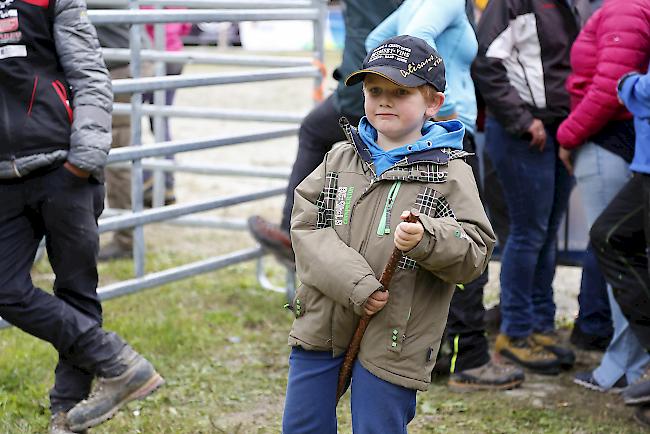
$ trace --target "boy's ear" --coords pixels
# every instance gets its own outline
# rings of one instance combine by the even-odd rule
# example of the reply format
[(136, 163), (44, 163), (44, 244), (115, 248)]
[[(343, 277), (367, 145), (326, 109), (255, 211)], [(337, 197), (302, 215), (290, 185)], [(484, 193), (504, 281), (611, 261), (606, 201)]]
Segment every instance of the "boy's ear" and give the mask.
[(444, 102), (445, 97), (444, 93), (440, 92), (436, 92), (433, 98), (428, 101), (427, 107), (425, 112), (425, 116), (429, 118), (433, 118), (437, 114)]

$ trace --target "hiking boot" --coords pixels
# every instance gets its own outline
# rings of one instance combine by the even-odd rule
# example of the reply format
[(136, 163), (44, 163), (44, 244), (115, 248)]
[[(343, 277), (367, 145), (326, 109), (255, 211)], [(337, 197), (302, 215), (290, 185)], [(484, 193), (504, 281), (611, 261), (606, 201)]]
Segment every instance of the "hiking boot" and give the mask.
[(645, 368), (643, 375), (632, 384), (625, 389), (622, 393), (622, 395), (626, 405), (633, 405), (650, 402), (650, 365)]
[(113, 240), (100, 249), (98, 256), (98, 262), (104, 262), (121, 259), (128, 259), (132, 258), (133, 254), (132, 249), (122, 245)]
[(648, 406), (642, 406), (636, 410), (633, 416), (634, 420), (643, 426), (647, 428), (650, 428), (650, 407)]
[(512, 338), (500, 333), (497, 337), (495, 345), (495, 351), (504, 357), (527, 369), (540, 374), (549, 375), (557, 375), (560, 371), (560, 362), (555, 354), (533, 341), (531, 337)]
[(248, 220), (248, 225), (250, 232), (255, 240), (266, 250), (273, 254), (281, 263), (290, 268), (295, 269), (295, 256), (292, 247), (289, 233), (283, 230), (277, 225), (271, 223), (259, 216), (251, 216)]
[(524, 373), (522, 370), (514, 366), (502, 364), (498, 364), (492, 361), (487, 361), (489, 362), (479, 367), (457, 372), (452, 374), (448, 382), (449, 389), (455, 392), (465, 392), (483, 390), (507, 390), (519, 387), (525, 378)]
[(97, 377), (92, 391), (89, 398), (80, 402), (67, 413), (67, 421), (72, 431), (91, 428), (111, 418), (123, 406), (134, 399), (141, 399), (149, 395), (164, 384), (164, 380), (147, 360), (127, 345), (117, 357), (126, 366), (126, 370), (118, 376), (109, 378)]
[(611, 340), (612, 335), (601, 336), (590, 334), (583, 332), (577, 324), (573, 328), (570, 337), (570, 342), (576, 347), (583, 350), (605, 352)]
[(69, 427), (66, 420), (66, 412), (58, 412), (51, 416), (48, 430), (48, 434), (85, 434), (88, 432), (86, 430), (78, 431), (72, 431)]
[(573, 381), (576, 384), (591, 390), (602, 392), (620, 393), (627, 385), (627, 381), (625, 376), (621, 376), (612, 387), (608, 389), (601, 386), (594, 377), (592, 371), (582, 371), (584, 372), (579, 372), (574, 376)]
[(532, 341), (543, 347), (547, 350), (556, 355), (560, 363), (561, 368), (566, 369), (572, 368), (575, 362), (575, 354), (572, 350), (561, 345), (559, 335), (555, 332), (547, 332), (545, 333), (534, 333), (531, 335)]

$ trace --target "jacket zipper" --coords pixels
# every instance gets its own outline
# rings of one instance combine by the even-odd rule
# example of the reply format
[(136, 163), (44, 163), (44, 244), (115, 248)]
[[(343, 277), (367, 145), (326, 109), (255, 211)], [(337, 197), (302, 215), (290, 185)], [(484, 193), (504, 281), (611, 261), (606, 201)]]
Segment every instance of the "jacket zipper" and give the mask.
[(391, 187), (387, 197), (385, 206), (379, 224), (377, 228), (377, 236), (382, 237), (391, 233), (390, 223), (391, 221), (391, 212), (401, 184), (401, 181), (395, 181)]
[(33, 88), (28, 107), (27, 116), (31, 116), (32, 108), (33, 108), (33, 104), (35, 100), (36, 91), (39, 78), (38, 76), (35, 76), (34, 81)]
[(56, 80), (52, 82), (52, 85), (59, 98), (63, 104), (65, 109), (68, 116), (69, 122), (72, 123), (73, 121), (73, 112), (71, 108), (65, 87), (60, 81)]

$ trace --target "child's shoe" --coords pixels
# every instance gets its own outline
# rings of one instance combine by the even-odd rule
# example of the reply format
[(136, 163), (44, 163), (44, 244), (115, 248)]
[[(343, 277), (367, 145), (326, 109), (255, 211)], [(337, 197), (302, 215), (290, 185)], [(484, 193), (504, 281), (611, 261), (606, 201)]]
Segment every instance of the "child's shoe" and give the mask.
[(557, 375), (560, 371), (560, 361), (556, 355), (540, 345), (534, 342), (531, 337), (515, 338), (511, 338), (504, 334), (499, 334), (496, 339), (495, 348), (497, 353), (521, 366), (539, 374), (550, 375)]

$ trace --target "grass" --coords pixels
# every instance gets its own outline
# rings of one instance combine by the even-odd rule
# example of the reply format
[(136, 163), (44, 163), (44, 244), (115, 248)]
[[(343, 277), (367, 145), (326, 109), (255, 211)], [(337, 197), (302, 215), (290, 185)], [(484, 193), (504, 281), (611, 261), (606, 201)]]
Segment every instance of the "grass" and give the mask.
[[(255, 280), (253, 263), (229, 267), (223, 270), (104, 303), (106, 328), (117, 332), (151, 360), (167, 380), (166, 386), (147, 400), (132, 403), (112, 420), (91, 431), (95, 433), (215, 433), (242, 434), (279, 432), (286, 379), (288, 350), (286, 336), (291, 323), (291, 315), (283, 309), (284, 295), (262, 290)], [(624, 407), (617, 396), (586, 391), (571, 384), (571, 372), (557, 377), (529, 376), (524, 389), (503, 393), (456, 394), (447, 390), (444, 380), (437, 380), (428, 391), (418, 395), (417, 417), (409, 426), (409, 433), (635, 433), (640, 431), (630, 417), (632, 411)], [(52, 382), (55, 353), (50, 346), (14, 329), (0, 331), (0, 434), (45, 433), (49, 417), (47, 393)], [(131, 265), (125, 260), (100, 268), (105, 280), (128, 277)], [(351, 433), (348, 396), (340, 404), (340, 433)], [(180, 262), (178, 257), (160, 254), (148, 257), (154, 268), (162, 268)], [(47, 286), (52, 279), (49, 270), (42, 264), (35, 273), (40, 284)]]

